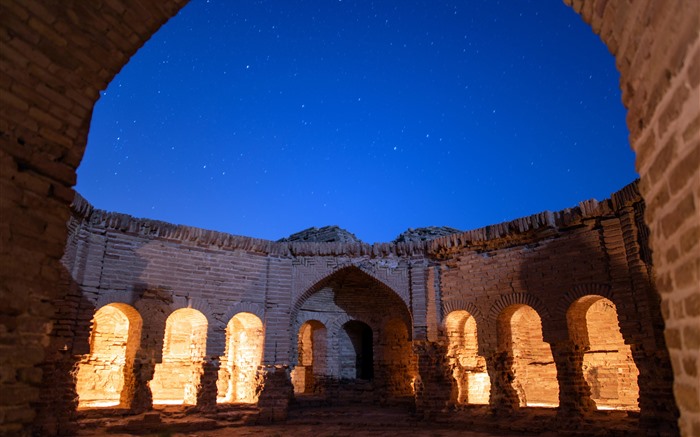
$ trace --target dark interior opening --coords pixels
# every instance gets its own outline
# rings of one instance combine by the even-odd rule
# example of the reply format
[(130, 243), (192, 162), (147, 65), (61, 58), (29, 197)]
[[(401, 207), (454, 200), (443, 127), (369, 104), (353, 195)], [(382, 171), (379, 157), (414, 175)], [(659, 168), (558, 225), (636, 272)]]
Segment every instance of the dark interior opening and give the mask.
[(365, 323), (357, 321), (351, 321), (345, 324), (344, 328), (351, 340), (355, 351), (355, 357), (356, 379), (372, 380), (374, 376), (373, 359), (373, 338), (372, 329)]

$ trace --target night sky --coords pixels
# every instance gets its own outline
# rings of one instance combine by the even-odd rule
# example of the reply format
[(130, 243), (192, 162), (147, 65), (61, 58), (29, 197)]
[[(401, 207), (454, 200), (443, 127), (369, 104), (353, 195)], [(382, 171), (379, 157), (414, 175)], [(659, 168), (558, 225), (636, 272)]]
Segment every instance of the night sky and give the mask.
[(613, 57), (578, 15), (559, 0), (381, 1), (282, 0), (258, 1), (194, 0), (147, 42), (108, 86), (95, 106), (86, 155), (79, 169), (77, 190), (98, 208), (240, 235), (276, 240), (311, 226), (340, 225), (366, 242), (389, 241), (409, 227), (448, 226), (468, 230), (544, 211), (564, 209), (588, 198), (604, 199), (636, 178)]

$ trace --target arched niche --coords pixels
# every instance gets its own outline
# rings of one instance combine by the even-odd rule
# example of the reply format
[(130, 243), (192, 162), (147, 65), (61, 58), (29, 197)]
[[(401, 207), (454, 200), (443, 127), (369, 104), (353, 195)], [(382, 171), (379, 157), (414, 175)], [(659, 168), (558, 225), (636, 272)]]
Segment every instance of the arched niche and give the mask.
[(599, 295), (587, 295), (573, 302), (567, 312), (567, 322), (571, 340), (584, 351), (582, 369), (584, 377), (591, 390), (591, 399), (595, 402), (598, 409), (606, 409), (639, 410), (639, 390), (638, 381), (639, 371), (633, 359), (631, 348), (625, 342), (620, 330), (617, 309), (613, 302)]
[(217, 402), (222, 403), (239, 402), (252, 403), (256, 401), (258, 396), (258, 389), (257, 372), (263, 357), (264, 335), (262, 321), (253, 313), (241, 312), (232, 317), (226, 326), (226, 346), (224, 358), (222, 359), (217, 381)]
[(206, 352), (207, 326), (207, 318), (199, 311), (189, 308), (183, 308), (173, 312), (166, 321), (165, 333), (163, 347), (162, 362), (156, 364), (153, 378), (149, 384), (152, 394), (153, 404), (178, 404), (195, 405), (202, 371), (203, 360)]
[(134, 389), (128, 385), (132, 382), (130, 377), (136, 352), (139, 348), (142, 324), (142, 319), (137, 310), (127, 304), (113, 303), (104, 306), (97, 310), (93, 318), (90, 340), (90, 354), (79, 364), (76, 376), (76, 391), (78, 395), (78, 408), (95, 407), (107, 407), (123, 405), (129, 391)]
[(317, 385), (327, 372), (327, 347), (328, 343), (326, 326), (318, 320), (309, 320), (300, 327), (298, 332), (297, 347), (297, 364), (293, 370), (291, 376), (295, 394), (309, 394), (317, 392), (321, 390)]
[(445, 320), (445, 330), (449, 342), (448, 355), (452, 366), (453, 374), (458, 386), (457, 403), (462, 404), (488, 404), (490, 395), (490, 381), (486, 367), (485, 358), (478, 354), (478, 341), (476, 320), (469, 312), (462, 310), (456, 310), (448, 314)]
[(522, 304), (515, 304), (504, 308), (498, 318), (498, 337), (499, 349), (508, 353), (512, 361), (512, 370), (514, 377), (512, 385), (518, 395), (520, 406), (558, 407), (559, 403), (559, 389), (557, 377), (557, 372), (550, 345), (543, 340), (542, 325), (541, 319), (537, 312), (530, 306)]

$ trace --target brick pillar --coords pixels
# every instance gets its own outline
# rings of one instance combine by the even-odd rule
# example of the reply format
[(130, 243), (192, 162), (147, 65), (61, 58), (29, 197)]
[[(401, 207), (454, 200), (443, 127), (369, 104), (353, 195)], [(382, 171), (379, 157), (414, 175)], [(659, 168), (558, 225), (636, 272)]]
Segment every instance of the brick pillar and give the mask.
[(130, 403), (128, 403), (130, 410), (133, 414), (139, 414), (152, 409), (152, 394), (148, 383), (152, 380), (155, 369), (155, 364), (154, 360), (142, 357), (137, 355), (133, 368), (132, 383), (133, 391), (131, 395)]
[(197, 409), (201, 411), (211, 411), (216, 409), (217, 391), (217, 384), (218, 374), (220, 367), (220, 362), (218, 357), (212, 357), (210, 358), (206, 358), (202, 365), (202, 373), (200, 377), (200, 386), (197, 395)]
[[(45, 351), (45, 361), (41, 367), (42, 373), (40, 399), (36, 405), (37, 415), (32, 424), (32, 433), (36, 435), (72, 435), (75, 431), (75, 414), (78, 404), (78, 395), (76, 389), (76, 377), (80, 361), (90, 352), (90, 342), (91, 322), (94, 312), (94, 305), (83, 298), (80, 289), (74, 281), (66, 279), (67, 271), (61, 275), (67, 283), (68, 294), (64, 298), (53, 302), (56, 311), (56, 315), (50, 337), (50, 342)], [(41, 377), (41, 373), (27, 372), (25, 377), (29, 382), (34, 378)], [(0, 435), (4, 435), (1, 429)]]
[[(69, 354), (68, 351), (59, 351), (53, 353), (49, 360), (42, 366), (44, 390), (41, 395), (41, 403), (39, 407), (39, 414), (35, 419), (32, 431), (34, 435), (73, 435), (77, 430), (75, 419), (78, 402), (78, 397), (75, 387), (75, 377), (81, 357)], [(0, 435), (4, 435), (1, 431)]]
[(513, 357), (507, 352), (496, 352), (485, 357), (488, 372), (491, 384), (490, 395), (490, 404), (491, 408), (494, 413), (511, 412), (519, 408), (519, 398), (517, 393), (512, 384), (515, 377), (512, 369), (513, 363)]
[(559, 405), (558, 414), (567, 417), (571, 417), (582, 416), (589, 412), (597, 410), (594, 402), (591, 398), (591, 391), (589, 386), (584, 377), (582, 366), (584, 352), (580, 347), (569, 340), (562, 340), (564, 341), (552, 342), (550, 345), (557, 370), (557, 376), (559, 387)]
[(167, 315), (171, 313), (168, 295), (158, 290), (139, 290), (139, 292), (143, 297), (135, 302), (134, 306), (143, 318), (140, 343), (134, 361), (134, 393), (131, 405), (131, 411), (136, 414), (151, 410), (153, 406), (153, 399), (149, 384), (154, 375), (156, 363), (162, 361), (162, 352)]
[(124, 386), (120, 395), (120, 405), (126, 408), (131, 409), (133, 405), (136, 394), (136, 380), (135, 363), (127, 361), (126, 365), (124, 369)]
[(640, 430), (655, 429), (661, 435), (675, 435), (679, 434), (678, 425), (678, 412), (673, 395), (668, 389), (668, 385), (673, 378), (673, 374), (668, 361), (668, 353), (664, 350), (654, 350), (648, 351), (641, 345), (631, 345), (632, 355), (639, 371), (638, 384), (639, 388)]
[(293, 397), (293, 388), (287, 366), (275, 365), (277, 366), (263, 366), (259, 371), (259, 386), (260, 394), (258, 400), (258, 406), (260, 410), (260, 418), (262, 422), (269, 422), (282, 421), (287, 418), (288, 406), (290, 401)]
[[(650, 253), (647, 238), (649, 230), (643, 220), (645, 204), (641, 202), (623, 207), (620, 214), (621, 231), (624, 238), (626, 261), (629, 272), (629, 288), (635, 292), (634, 309), (639, 315), (627, 320), (621, 320), (620, 325), (632, 340), (630, 345), (635, 363), (639, 371), (638, 383), (639, 391), (640, 423), (641, 429), (658, 427), (660, 434), (669, 431), (672, 436), (679, 432), (677, 423), (679, 414), (673, 392), (673, 383), (674, 377), (666, 342), (675, 340), (674, 336), (663, 337), (664, 324), (658, 295), (652, 281)], [(615, 198), (616, 202), (623, 203), (624, 199), (621, 195)], [(673, 348), (681, 345), (668, 345)], [(640, 326), (639, 319), (644, 321)]]
[(447, 410), (451, 400), (456, 397), (457, 386), (452, 375), (451, 369), (446, 355), (447, 349), (445, 345), (439, 343), (427, 341), (414, 341), (413, 350), (417, 357), (418, 367), (418, 375), (414, 383), (417, 414), (428, 420)]

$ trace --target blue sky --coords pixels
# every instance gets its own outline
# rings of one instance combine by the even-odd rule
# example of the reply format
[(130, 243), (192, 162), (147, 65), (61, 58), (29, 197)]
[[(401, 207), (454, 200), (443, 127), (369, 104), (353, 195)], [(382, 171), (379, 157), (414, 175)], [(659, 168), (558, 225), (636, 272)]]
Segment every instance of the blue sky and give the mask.
[(444, 226), (467, 230), (543, 211), (564, 209), (588, 198), (603, 199), (636, 178), (613, 57), (577, 14), (559, 1), (516, 0), (506, 1), (255, 1), (193, 0), (146, 43), (107, 87), (96, 104), (85, 157), (79, 169), (77, 190), (98, 208), (186, 225), (275, 240), (311, 226), (340, 225), (367, 242), (389, 241), (409, 227)]

